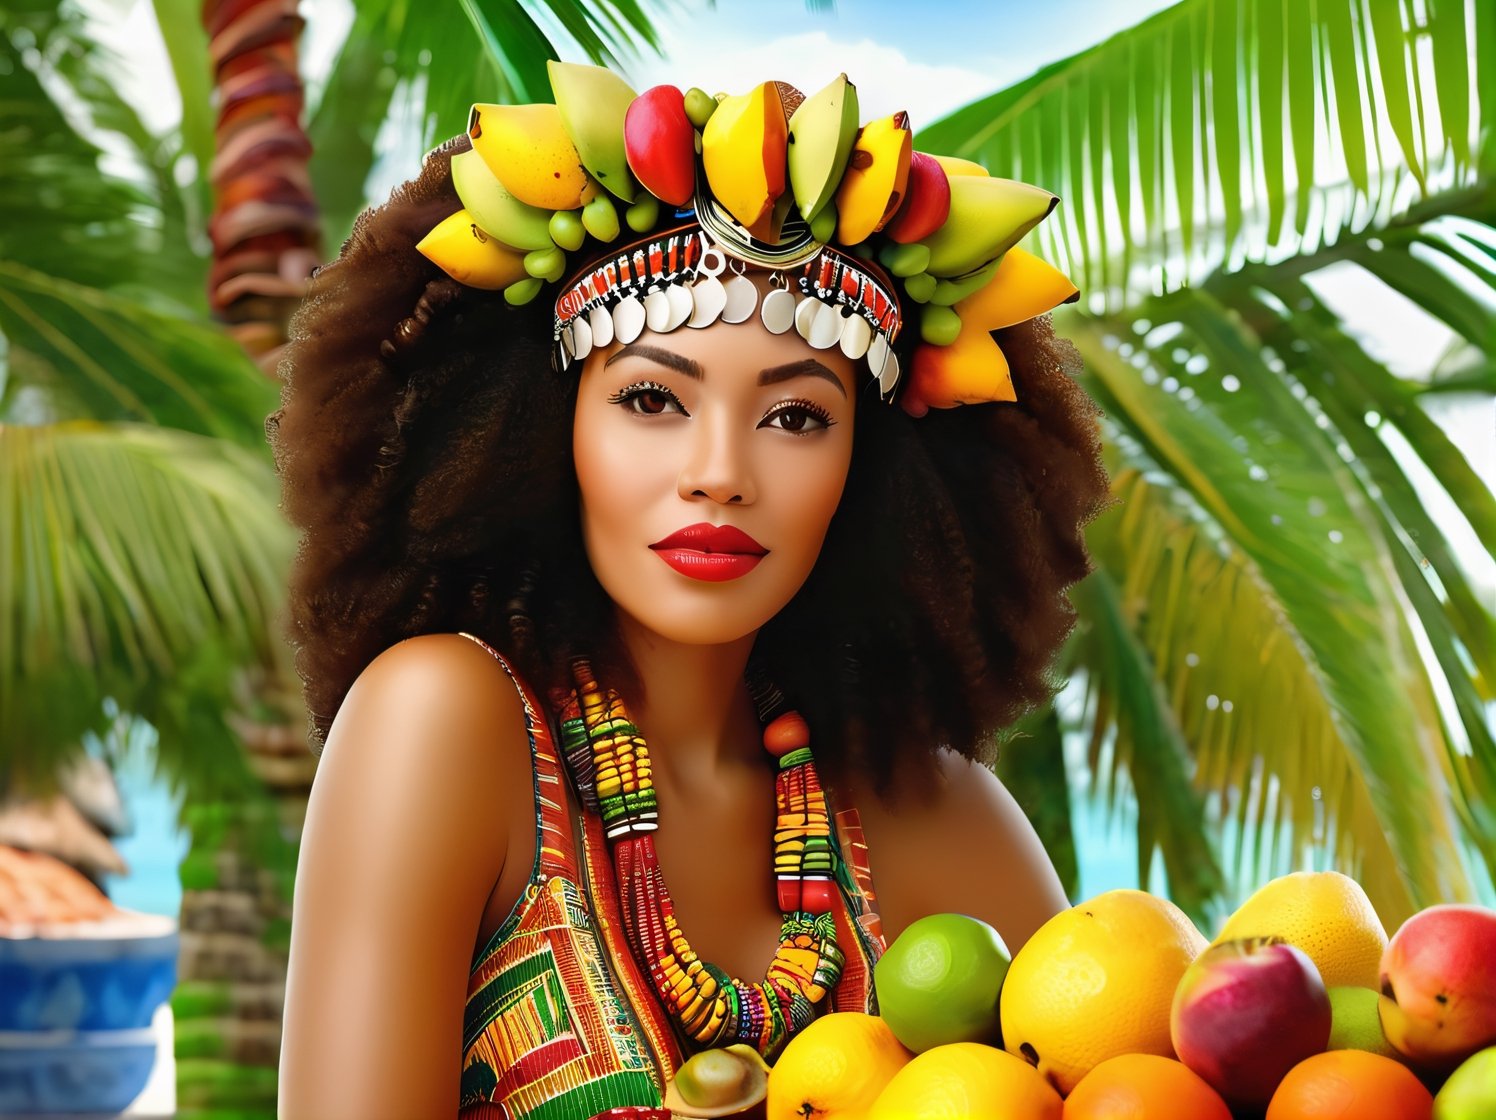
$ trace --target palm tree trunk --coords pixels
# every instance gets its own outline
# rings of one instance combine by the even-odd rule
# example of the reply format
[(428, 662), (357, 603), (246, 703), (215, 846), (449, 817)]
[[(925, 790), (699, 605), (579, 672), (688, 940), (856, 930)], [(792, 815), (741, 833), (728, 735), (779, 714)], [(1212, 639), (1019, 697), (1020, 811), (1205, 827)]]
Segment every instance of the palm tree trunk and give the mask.
[(214, 258), (208, 281), (210, 305), (230, 333), (267, 374), (273, 375), (289, 317), (304, 293), (307, 278), (321, 259), (318, 212), (307, 171), (312, 147), (302, 123), (304, 89), (297, 63), (297, 40), (304, 25), (295, 0), (206, 0), (203, 17), (209, 37), (219, 111), (215, 129), (215, 156), (210, 172), (216, 204), (209, 226)]

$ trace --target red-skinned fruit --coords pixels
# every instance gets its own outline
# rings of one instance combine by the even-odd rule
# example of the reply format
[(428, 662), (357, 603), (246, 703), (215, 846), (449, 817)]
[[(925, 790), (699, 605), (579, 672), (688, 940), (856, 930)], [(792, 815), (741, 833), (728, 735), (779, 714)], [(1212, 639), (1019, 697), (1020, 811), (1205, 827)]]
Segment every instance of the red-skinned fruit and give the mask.
[(642, 185), (658, 198), (677, 206), (685, 206), (695, 195), (695, 130), (685, 112), (683, 92), (673, 85), (659, 85), (644, 91), (629, 105), (624, 122), (625, 150), (630, 169)]
[(1270, 938), (1223, 942), (1205, 950), (1182, 976), (1171, 1008), (1171, 1041), (1180, 1060), (1212, 1086), (1235, 1111), (1264, 1109), (1284, 1076), (1302, 1060), (1326, 1049), (1333, 1017), (1326, 990), (1314, 963), (1300, 949)]
[(944, 224), (950, 212), (951, 192), (946, 170), (931, 156), (920, 152), (912, 153), (904, 203), (882, 231), (894, 241), (905, 244), (922, 240)]
[(1381, 960), (1379, 1014), (1387, 1041), (1418, 1066), (1446, 1073), (1476, 1051), (1496, 1043), (1496, 910), (1476, 905), (1447, 904), (1428, 907), (1408, 918), (1389, 941)]

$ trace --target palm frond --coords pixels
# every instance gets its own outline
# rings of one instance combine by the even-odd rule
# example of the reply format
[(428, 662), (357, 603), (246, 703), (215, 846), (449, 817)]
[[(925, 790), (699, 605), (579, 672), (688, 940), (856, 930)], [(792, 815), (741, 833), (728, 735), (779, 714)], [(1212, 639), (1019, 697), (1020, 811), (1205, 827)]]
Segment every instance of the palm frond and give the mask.
[(156, 724), (181, 773), (213, 761), (192, 762), (193, 743), (170, 738), (172, 732), (218, 726), (233, 701), (230, 685), (235, 665), (273, 662), (293, 534), (278, 515), (272, 469), (262, 458), (223, 441), (151, 426), (74, 421), (35, 427), (0, 426), (0, 607), (8, 621), (0, 640), (0, 783), (18, 757), (29, 775), (48, 772), (75, 747), (83, 730), (98, 725), (105, 699)]
[(1480, 0), (1439, 0), (1416, 9), (1395, 0), (1184, 0), (1137, 26), (930, 125), (919, 136), (921, 148), (976, 159), (995, 173), (1042, 185), (1066, 197), (1065, 216), (1039, 227), (1040, 250), (1087, 289), (1118, 299), (1177, 286), (1242, 258), (1333, 243), (1344, 233), (1378, 226), (1406, 205), (1408, 193), (1473, 183), (1492, 159), (1485, 138), (1495, 100), (1488, 75), (1479, 74), (1480, 117), (1470, 116), (1473, 58), (1467, 24), (1496, 31)]
[[(1233, 577), (1206, 595), (1207, 567), (1182, 584), (1194, 556), (1171, 549), (1125, 553), (1127, 584), (1138, 591), (1139, 623), (1166, 683), (1181, 682), (1194, 705), (1179, 717), (1199, 761), (1202, 786), (1222, 792), (1249, 788), (1254, 767), (1261, 766), (1254, 807), (1237, 806), (1239, 819), (1285, 832), (1294, 849), (1323, 842), (1332, 858), (1361, 877), (1388, 922), (1434, 900), (1469, 897), (1472, 887), (1457, 850), (1450, 744), (1440, 741), (1433, 693), (1404, 618), (1404, 598), (1390, 549), (1334, 434), (1315, 421), (1271, 354), (1205, 293), (1186, 289), (1138, 309), (1149, 331), (1140, 338), (1121, 322), (1074, 324), (1074, 335), (1132, 462), (1202, 524)], [(1204, 717), (1233, 702), (1233, 718)]]
[(264, 417), (277, 406), (278, 391), (225, 336), (212, 328), (165, 314), (124, 296), (44, 274), (17, 263), (0, 261), (0, 328), (13, 348), (29, 352), (36, 360), (18, 363), (12, 358), (9, 381), (19, 382), (29, 374), (39, 378), (34, 387), (82, 410), (82, 414), (103, 420), (149, 421), (185, 431), (224, 438), (244, 447), (262, 447)]

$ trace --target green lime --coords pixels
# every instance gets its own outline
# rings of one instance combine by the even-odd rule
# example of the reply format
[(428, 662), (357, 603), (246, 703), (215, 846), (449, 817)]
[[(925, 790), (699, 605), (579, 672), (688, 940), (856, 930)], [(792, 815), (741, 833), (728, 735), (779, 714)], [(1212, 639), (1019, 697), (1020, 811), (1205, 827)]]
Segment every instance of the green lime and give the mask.
[(963, 914), (941, 913), (920, 918), (905, 929), (875, 964), (874, 979), (879, 1014), (901, 1044), (917, 1053), (951, 1042), (977, 1042), (1001, 1047), (999, 997), (1011, 957), (999, 933), (986, 922)]

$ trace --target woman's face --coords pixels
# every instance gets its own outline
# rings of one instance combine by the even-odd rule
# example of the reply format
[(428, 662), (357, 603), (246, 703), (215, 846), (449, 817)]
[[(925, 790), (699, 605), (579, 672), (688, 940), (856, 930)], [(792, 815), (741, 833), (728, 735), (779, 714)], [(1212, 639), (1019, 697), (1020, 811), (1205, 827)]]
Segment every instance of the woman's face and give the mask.
[[(631, 619), (668, 640), (694, 644), (722, 644), (755, 632), (788, 603), (814, 566), (842, 493), (851, 457), (856, 364), (838, 349), (814, 350), (793, 330), (779, 336), (767, 331), (756, 314), (745, 322), (656, 334), (647, 330), (633, 343), (594, 350), (582, 365), (573, 430), (583, 535), (590, 564), (608, 595)], [(761, 274), (753, 275), (762, 293), (767, 287)]]

